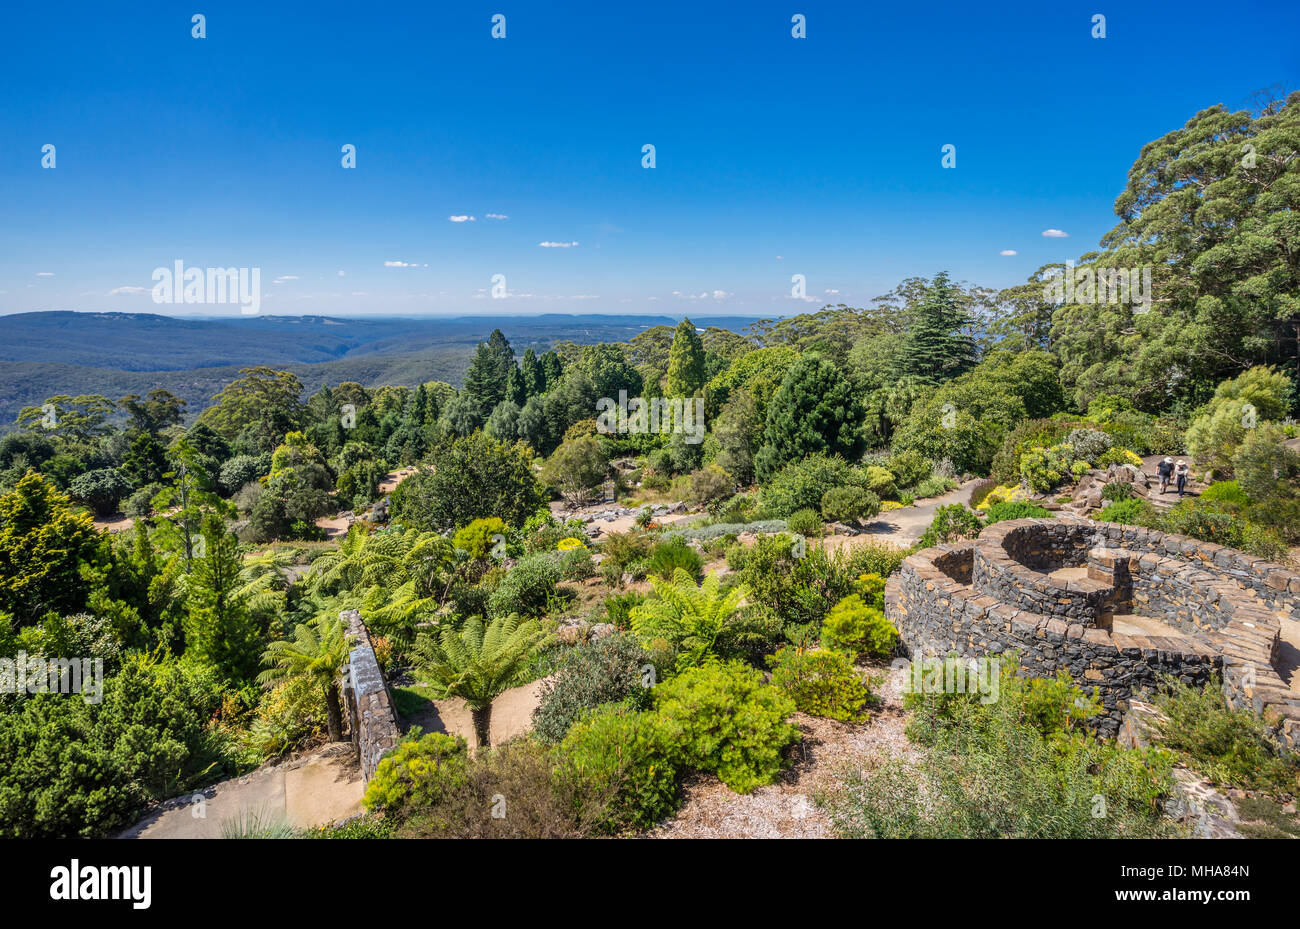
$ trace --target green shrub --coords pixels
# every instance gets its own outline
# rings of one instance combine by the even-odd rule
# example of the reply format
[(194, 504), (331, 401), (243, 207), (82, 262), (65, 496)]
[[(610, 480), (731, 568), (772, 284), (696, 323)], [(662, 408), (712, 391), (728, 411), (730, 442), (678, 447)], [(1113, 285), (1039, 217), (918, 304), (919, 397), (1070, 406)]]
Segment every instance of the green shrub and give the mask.
[(600, 549), (604, 556), (603, 564), (611, 564), (622, 570), (635, 561), (649, 557), (656, 542), (656, 536), (652, 533), (642, 530), (633, 530), (622, 533), (610, 533), (600, 545)]
[(848, 485), (829, 489), (822, 497), (820, 507), (822, 516), (828, 521), (856, 523), (873, 518), (880, 512), (881, 502), (880, 497), (871, 491), (855, 486)]
[(822, 517), (814, 509), (804, 509), (795, 512), (788, 517), (787, 524), (789, 531), (808, 537), (818, 536), (822, 535), (823, 525)]
[(381, 760), (363, 798), (363, 804), (367, 810), (405, 814), (416, 808), (437, 805), (467, 781), (467, 744), (463, 738), (436, 733), (419, 736), (418, 729)]
[(1020, 475), (1029, 487), (1038, 492), (1048, 492), (1069, 478), (1079, 476), (1089, 468), (1087, 462), (1079, 457), (1072, 446), (1066, 443), (1062, 443), (1048, 447), (1031, 447), (1021, 456)]
[(729, 545), (725, 552), (725, 560), (729, 568), (734, 572), (739, 572), (744, 568), (749, 549), (743, 544), (738, 541)]
[(1102, 521), (1133, 525), (1148, 525), (1153, 515), (1153, 509), (1146, 501), (1139, 498), (1128, 498), (1108, 505), (1099, 513), (1097, 518)]
[(1295, 794), (1300, 786), (1300, 761), (1280, 756), (1276, 741), (1259, 716), (1246, 709), (1228, 709), (1219, 682), (1217, 677), (1204, 689), (1193, 688), (1171, 678), (1166, 690), (1156, 695), (1155, 704), (1168, 720), (1159, 723), (1162, 744), (1178, 754), (1189, 766), (1217, 783), (1241, 788)]
[(560, 571), (556, 556), (551, 552), (528, 555), (518, 561), (487, 599), (487, 611), (492, 616), (507, 616), (515, 613), (525, 617), (536, 617), (544, 614), (551, 599), (555, 594)]
[(785, 720), (795, 709), (794, 700), (764, 682), (760, 673), (738, 662), (695, 667), (657, 686), (654, 691), (655, 707), (669, 734), (677, 756), (684, 765), (715, 774), (731, 789), (744, 794), (773, 781), (781, 767), (783, 751), (799, 738), (798, 729)]
[(1014, 663), (1001, 664), (998, 700), (981, 700), (978, 695), (940, 691), (908, 695), (905, 704), (913, 711), (907, 734), (920, 748), (919, 760), (883, 759), (873, 767), (848, 769), (836, 785), (815, 798), (829, 814), (837, 832), (844, 837), (1055, 838), (1164, 837), (1178, 834), (1178, 826), (1161, 816), (1160, 798), (1172, 788), (1172, 756), (1161, 750), (1127, 750), (1097, 738), (1077, 724), (1095, 709), (1095, 702), (1083, 699), (1071, 680), (1029, 681), (1016, 676)]
[(859, 470), (858, 485), (880, 498), (894, 497), (898, 489), (893, 475), (887, 468), (876, 465), (868, 465)]
[(834, 605), (824, 619), (821, 631), (821, 640), (824, 646), (845, 652), (856, 657), (887, 657), (898, 644), (898, 631), (886, 617), (881, 609), (868, 605), (859, 594), (851, 594)]
[(914, 493), (916, 499), (926, 499), (941, 496), (955, 489), (959, 486), (956, 480), (945, 477), (933, 476), (925, 479), (916, 485)]
[(612, 594), (606, 597), (604, 604), (605, 621), (613, 624), (616, 628), (624, 630), (630, 628), (630, 614), (634, 608), (644, 602), (645, 596), (637, 591), (631, 591), (621, 594)]
[(222, 678), (213, 668), (167, 658), (130, 653), (117, 674), (104, 680), (101, 701), (89, 704), (82, 696), (47, 693), (0, 697), (5, 702), (0, 717), (0, 838), (100, 837), (128, 824), (150, 801), (163, 801), (235, 770), (232, 747), (209, 723), (221, 708)]
[(920, 548), (925, 548), (977, 536), (985, 526), (979, 514), (958, 503), (939, 506), (931, 523), (919, 541)]
[(820, 649), (811, 651), (787, 647), (768, 657), (772, 672), (772, 684), (790, 695), (799, 711), (812, 715), (830, 718), (845, 722), (865, 722), (869, 716), (866, 707), (872, 696), (848, 658), (841, 652)]
[(691, 473), (686, 480), (686, 501), (695, 506), (703, 506), (729, 498), (736, 490), (736, 480), (725, 470), (714, 464), (710, 464)]
[(1104, 486), (1101, 493), (1102, 498), (1108, 501), (1116, 502), (1128, 499), (1135, 495), (1131, 484), (1120, 481), (1114, 481)]
[(569, 786), (568, 792), (583, 809), (583, 817), (592, 819), (598, 832), (612, 834), (646, 830), (677, 808), (680, 782), (674, 760), (673, 730), (654, 712), (631, 712), (624, 707), (609, 707), (579, 720), (568, 732), (561, 746), (557, 777)]
[(577, 581), (584, 580), (596, 574), (596, 568), (590, 551), (585, 545), (559, 552), (556, 556), (557, 565), (561, 579)]
[(697, 582), (702, 578), (704, 560), (700, 554), (680, 537), (670, 537), (655, 545), (651, 553), (647, 573), (666, 579), (671, 579), (678, 568), (685, 570)]
[(542, 685), (538, 705), (533, 714), (534, 732), (544, 741), (558, 744), (581, 715), (607, 703), (616, 703), (631, 699), (635, 705), (648, 704), (648, 690), (642, 678), (651, 657), (630, 635), (616, 633), (565, 650), (552, 674)]
[(1003, 501), (990, 506), (985, 515), (985, 525), (990, 525), (1002, 521), (1026, 518), (1052, 518), (1052, 513), (1039, 505), (1028, 501)]
[(903, 488), (914, 486), (930, 475), (933, 468), (932, 462), (918, 451), (909, 449), (889, 456), (883, 464), (892, 474), (898, 487)]
[(504, 543), (507, 527), (501, 519), (496, 517), (491, 517), (474, 520), (457, 530), (453, 537), (452, 542), (454, 548), (466, 552), (473, 560), (485, 560), (491, 555), (498, 542)]
[(1251, 502), (1250, 498), (1241, 488), (1237, 481), (1218, 481), (1211, 484), (1201, 492), (1200, 498), (1201, 502), (1221, 502), (1233, 504), (1244, 507), (1249, 506)]
[(840, 457), (815, 454), (788, 464), (775, 474), (763, 489), (764, 509), (774, 516), (784, 518), (801, 509), (817, 509), (827, 491), (835, 487), (847, 485), (865, 486), (863, 476)]

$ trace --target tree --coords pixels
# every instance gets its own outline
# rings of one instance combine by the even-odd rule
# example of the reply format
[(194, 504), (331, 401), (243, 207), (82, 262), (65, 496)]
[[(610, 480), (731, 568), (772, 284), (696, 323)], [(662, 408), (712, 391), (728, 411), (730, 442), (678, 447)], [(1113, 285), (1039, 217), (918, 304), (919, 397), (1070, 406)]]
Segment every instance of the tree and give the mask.
[(89, 506), (100, 516), (107, 516), (117, 511), (120, 500), (132, 490), (131, 482), (116, 469), (106, 468), (88, 471), (80, 475), (71, 482), (69, 489), (69, 496)]
[(201, 531), (202, 549), (195, 559), (188, 579), (185, 633), (187, 651), (201, 661), (217, 668), (234, 681), (246, 680), (258, 666), (259, 637), (241, 590), (241, 560), (238, 540), (228, 532), (219, 516), (209, 513), (204, 518)]
[(57, 437), (78, 442), (85, 442), (107, 434), (112, 430), (107, 420), (115, 408), (115, 403), (101, 395), (83, 395), (79, 396), (57, 395), (47, 399), (44, 405), (22, 408), (15, 421), (18, 425), (35, 430), (39, 429)]
[(641, 374), (627, 359), (621, 347), (610, 344), (584, 346), (575, 368), (587, 377), (596, 397), (617, 398), (620, 391), (625, 391), (631, 396), (639, 395), (643, 387)]
[(132, 437), (130, 449), (122, 462), (121, 469), (124, 475), (128, 477), (134, 487), (141, 487), (161, 481), (163, 476), (170, 468), (167, 460), (166, 449), (153, 432), (141, 429)]
[(260, 450), (271, 451), (287, 433), (301, 427), (306, 410), (301, 401), (302, 384), (294, 374), (262, 366), (241, 369), (241, 376), (214, 397), (214, 403), (200, 416), (200, 422), (210, 426), (229, 440), (242, 439)]
[(588, 501), (594, 492), (605, 480), (609, 470), (608, 457), (600, 439), (592, 434), (566, 440), (553, 454), (543, 471), (543, 477), (548, 483), (558, 488), (570, 506), (578, 506)]
[(1255, 364), (1280, 364), (1300, 381), (1300, 228), (1295, 221), (1300, 195), (1300, 90), (1254, 114), (1217, 105), (1196, 113), (1186, 124), (1143, 147), (1113, 208), (1121, 222), (1102, 238), (1103, 253), (1081, 257), (1080, 267), (1150, 270), (1149, 305), (1062, 304), (1055, 310), (1052, 351), (1062, 360), (1061, 378), (1081, 406), (1097, 393), (1119, 394), (1132, 400), (1139, 409), (1156, 412), (1173, 402), (1202, 403), (1219, 381)]
[(765, 481), (790, 462), (816, 452), (839, 455), (852, 462), (861, 455), (865, 444), (862, 428), (864, 412), (847, 381), (834, 365), (815, 356), (802, 359), (791, 368), (769, 405), (762, 447), (755, 460), (755, 469), (760, 480)]
[(694, 325), (687, 317), (679, 323), (674, 332), (667, 372), (666, 395), (670, 397), (691, 397), (702, 389), (707, 379), (704, 348)]
[(1272, 423), (1264, 423), (1248, 432), (1233, 456), (1233, 472), (1242, 490), (1255, 501), (1269, 503), (1296, 498), (1298, 489), (1297, 484), (1300, 479), (1300, 453), (1286, 445), (1285, 433), (1281, 427)]
[(472, 402), (477, 410), (480, 423), (506, 396), (510, 371), (515, 367), (513, 350), (499, 329), (494, 329), (487, 342), (480, 342), (465, 377), (462, 396)]
[(118, 401), (118, 406), (128, 412), (131, 418), (131, 428), (150, 433), (157, 433), (169, 426), (180, 424), (184, 417), (186, 401), (161, 388), (154, 388), (143, 401), (138, 394), (130, 394), (123, 397)]
[(522, 443), (507, 444), (480, 433), (451, 441), (435, 450), (429, 459), (431, 467), (406, 479), (391, 495), (392, 517), (408, 527), (440, 532), (454, 529), (475, 519), (496, 516), (513, 526), (521, 525), (544, 504), (546, 497), (533, 472), (531, 450)]
[(927, 288), (924, 297), (913, 310), (900, 361), (901, 373), (934, 384), (951, 379), (976, 366), (976, 347), (973, 337), (962, 331), (972, 326), (974, 320), (958, 298), (957, 289), (950, 281), (946, 272), (939, 272)]
[(541, 394), (545, 387), (545, 375), (538, 361), (537, 355), (534, 349), (530, 347), (524, 351), (520, 368), (525, 400), (518, 401), (522, 407), (527, 398)]
[(459, 630), (445, 625), (436, 635), (422, 634), (416, 642), (417, 674), (429, 683), (437, 696), (463, 698), (471, 712), (478, 748), (490, 746), (490, 726), (493, 701), (505, 691), (526, 682), (532, 658), (549, 638), (536, 620), (523, 621), (516, 615), (496, 618), (488, 625), (478, 616), (466, 618)]
[(342, 741), (342, 714), (338, 680), (349, 653), (344, 624), (339, 617), (321, 616), (295, 627), (293, 639), (272, 642), (262, 655), (262, 662), (269, 667), (258, 676), (258, 682), (269, 689), (296, 679), (305, 679), (323, 691), (327, 706), (329, 740), (335, 742)]
[(1258, 423), (1282, 418), (1290, 407), (1292, 386), (1285, 375), (1273, 368), (1257, 366), (1219, 384), (1211, 400), (1188, 427), (1186, 435), (1187, 449), (1198, 465), (1223, 478), (1231, 477), (1233, 472), (1233, 456), (1249, 430), (1255, 428)]
[(68, 499), (34, 470), (29, 470), (12, 491), (0, 497), (0, 613), (11, 614), (19, 626), (34, 622), (46, 612), (75, 613), (83, 610), (89, 591), (80, 569), (93, 560), (100, 538), (89, 516), (73, 513)]

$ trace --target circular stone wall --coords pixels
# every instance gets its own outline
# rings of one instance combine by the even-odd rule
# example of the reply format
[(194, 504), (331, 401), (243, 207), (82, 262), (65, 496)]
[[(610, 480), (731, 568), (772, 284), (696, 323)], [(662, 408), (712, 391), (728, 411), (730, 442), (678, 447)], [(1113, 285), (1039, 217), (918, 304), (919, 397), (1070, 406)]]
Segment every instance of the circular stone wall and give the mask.
[[(1292, 691), (1276, 670), (1281, 615), (1300, 620), (1300, 576), (1267, 560), (1209, 543), (1131, 526), (1074, 519), (1012, 520), (988, 527), (976, 540), (926, 549), (906, 558), (886, 587), (886, 611), (912, 656), (941, 657), (953, 654), (968, 658), (1017, 652), (1023, 673), (1049, 678), (1062, 669), (1101, 701), (1107, 713), (1096, 721), (1103, 734), (1115, 735), (1133, 695), (1154, 690), (1162, 675), (1171, 674), (1192, 686), (1207, 683), (1213, 673), (1220, 672), (1228, 702), (1262, 713), (1287, 748), (1300, 748), (1300, 692)], [(1120, 613), (1150, 618), (1152, 627), (1143, 631), (1113, 631), (1108, 620)], [(1049, 574), (1062, 568), (1075, 569), (1067, 581)]]

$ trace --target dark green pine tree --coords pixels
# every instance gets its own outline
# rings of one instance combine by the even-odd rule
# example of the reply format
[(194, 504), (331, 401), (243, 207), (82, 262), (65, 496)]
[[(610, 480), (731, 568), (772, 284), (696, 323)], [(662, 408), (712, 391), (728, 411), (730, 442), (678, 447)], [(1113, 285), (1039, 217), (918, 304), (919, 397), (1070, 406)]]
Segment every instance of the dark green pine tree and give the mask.
[(961, 302), (958, 290), (952, 285), (946, 272), (939, 272), (928, 287), (924, 299), (914, 308), (900, 362), (900, 374), (913, 376), (926, 383), (937, 384), (950, 380), (974, 367), (977, 362), (977, 346), (968, 331), (974, 322)]
[(494, 354), (488, 343), (484, 342), (478, 345), (473, 359), (465, 376), (461, 397), (473, 405), (478, 411), (480, 418), (487, 415), (505, 396), (505, 372), (500, 368), (498, 356)]
[(512, 363), (509, 370), (506, 383), (505, 398), (518, 406), (522, 406), (527, 398), (522, 371)]
[(676, 328), (669, 354), (666, 389), (666, 395), (670, 397), (692, 397), (704, 387), (707, 373), (703, 343), (693, 323), (688, 319), (683, 319)]
[[(538, 361), (535, 350), (530, 347), (523, 354), (521, 366), (521, 375), (525, 398), (542, 394), (545, 387), (545, 376)], [(522, 407), (524, 401), (518, 401)]]
[(755, 460), (755, 469), (760, 481), (767, 481), (787, 464), (818, 452), (839, 455), (852, 463), (860, 457), (865, 447), (863, 429), (864, 409), (845, 377), (833, 364), (817, 357), (807, 357), (800, 360), (789, 370), (769, 404), (762, 446)]
[(502, 390), (503, 400), (510, 371), (516, 367), (514, 350), (500, 329), (494, 329), (489, 337), (488, 346), (496, 363), (497, 373)]
[(408, 421), (410, 425), (417, 429), (422, 428), (427, 421), (429, 406), (429, 395), (425, 386), (422, 382), (416, 389), (412, 405), (409, 414)]
[(539, 393), (547, 393), (556, 388), (563, 374), (563, 363), (558, 354), (552, 350), (543, 354), (540, 359), (540, 363), (543, 374), (543, 386)]

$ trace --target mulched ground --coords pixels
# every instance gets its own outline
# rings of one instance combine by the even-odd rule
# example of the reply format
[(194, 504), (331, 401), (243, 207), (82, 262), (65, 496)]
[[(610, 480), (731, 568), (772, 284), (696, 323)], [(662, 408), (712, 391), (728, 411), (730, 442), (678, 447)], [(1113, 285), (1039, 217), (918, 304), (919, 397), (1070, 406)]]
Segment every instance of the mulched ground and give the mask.
[(880, 757), (916, 757), (904, 734), (906, 715), (902, 707), (903, 672), (881, 664), (871, 672), (882, 677), (873, 688), (882, 701), (865, 725), (850, 725), (798, 713), (791, 718), (803, 734), (803, 740), (792, 749), (792, 764), (785, 769), (777, 782), (746, 795), (736, 794), (711, 775), (696, 775), (684, 784), (684, 802), (674, 816), (647, 834), (652, 838), (831, 838), (835, 832), (825, 813), (814, 804), (813, 794), (834, 786), (844, 766), (864, 767)]

